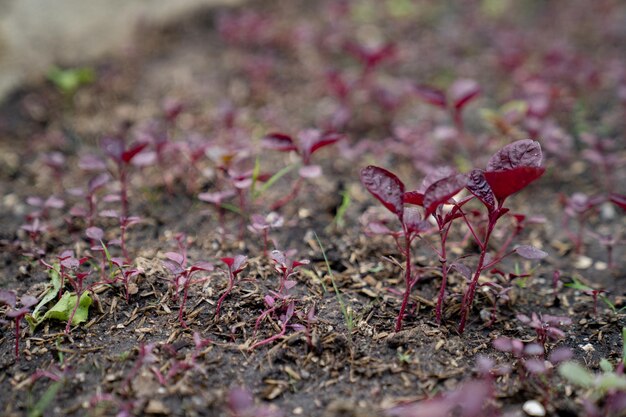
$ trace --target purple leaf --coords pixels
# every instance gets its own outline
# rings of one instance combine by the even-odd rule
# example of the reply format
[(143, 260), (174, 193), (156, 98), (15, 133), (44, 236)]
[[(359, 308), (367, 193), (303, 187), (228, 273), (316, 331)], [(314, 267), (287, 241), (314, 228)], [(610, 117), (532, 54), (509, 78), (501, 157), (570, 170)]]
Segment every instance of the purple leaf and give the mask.
[(270, 257), (271, 257), (273, 261), (282, 266), (286, 266), (287, 262), (287, 259), (285, 255), (282, 251), (277, 250), (273, 250), (271, 253)]
[(403, 202), (407, 204), (412, 204), (422, 206), (424, 205), (424, 194), (416, 191), (413, 191), (409, 192), (405, 192), (403, 196)]
[(455, 175), (456, 171), (452, 168), (448, 166), (439, 166), (429, 170), (427, 174), (423, 179), (421, 183), (419, 190), (423, 192), (434, 183), (442, 179)]
[(573, 353), (571, 348), (566, 347), (559, 347), (552, 351), (549, 356), (549, 361), (554, 364), (563, 362), (569, 360), (573, 357)]
[(524, 258), (532, 260), (536, 260), (545, 258), (549, 254), (530, 245), (522, 245), (515, 248), (516, 253)]
[(431, 228), (430, 223), (423, 221), (419, 210), (413, 207), (405, 207), (403, 215), (403, 221), (408, 231), (412, 233), (419, 233), (423, 232)]
[(128, 150), (125, 150), (121, 155), (121, 160), (125, 163), (127, 164), (131, 162), (142, 150), (148, 146), (148, 142), (139, 142), (141, 143), (133, 144), (131, 145)]
[(545, 373), (547, 369), (546, 368), (544, 361), (537, 359), (528, 359), (524, 361), (524, 366), (530, 373), (537, 374), (541, 374)]
[(23, 308), (29, 308), (37, 303), (38, 301), (37, 297), (36, 297), (29, 295), (23, 295), (20, 299), (21, 305), (22, 303)]
[(403, 207), (404, 185), (401, 180), (392, 173), (382, 168), (374, 166), (369, 166), (361, 170), (361, 181), (371, 194), (375, 197), (389, 210), (395, 214), (401, 221), (403, 214)]
[(164, 254), (165, 257), (174, 262), (180, 265), (182, 265), (184, 261), (184, 256), (181, 254), (174, 252), (168, 252)]
[(440, 205), (445, 203), (460, 191), (467, 185), (468, 181), (467, 177), (461, 173), (456, 175), (439, 180), (434, 183), (427, 188), (424, 194), (424, 199), (425, 215), (426, 217), (434, 212)]
[(12, 308), (14, 308), (16, 304), (17, 300), (16, 293), (12, 291), (6, 290), (0, 290), (0, 303), (8, 305)]
[(540, 168), (542, 160), (542, 151), (539, 143), (530, 139), (526, 139), (517, 141), (505, 146), (493, 155), (488, 162), (486, 172), (499, 171), (506, 171), (521, 167), (529, 167)]
[(513, 348), (512, 345), (512, 341), (510, 338), (504, 337), (500, 337), (496, 339), (495, 339), (492, 344), (495, 349), (502, 352), (511, 352)]
[(527, 344), (524, 348), (524, 354), (528, 356), (540, 356), (544, 354), (544, 349), (540, 344), (536, 343), (529, 343), (531, 344)]
[(510, 170), (502, 171), (487, 171), (484, 175), (498, 201), (502, 202), (509, 196), (521, 190), (541, 176), (545, 170), (543, 167), (519, 167)]
[(310, 154), (312, 154), (321, 148), (335, 143), (343, 138), (343, 136), (337, 133), (324, 133), (310, 148)]
[(322, 169), (321, 166), (317, 165), (305, 165), (300, 168), (298, 172), (301, 177), (303, 178), (307, 178), (307, 179), (320, 177), (322, 173)]
[(192, 272), (202, 270), (200, 271), (205, 271), (209, 272), (214, 270), (214, 268), (213, 264), (209, 262), (202, 261), (196, 263), (191, 267), (190, 271)]
[(265, 136), (262, 140), (262, 144), (267, 148), (283, 152), (295, 151), (299, 150), (290, 135), (281, 133), (275, 132), (277, 133), (271, 133)]
[(480, 94), (480, 87), (476, 81), (469, 79), (459, 79), (454, 82), (449, 88), (449, 96), (455, 109), (458, 110), (465, 106), (469, 102)]
[(88, 238), (95, 240), (102, 240), (104, 233), (102, 229), (98, 227), (90, 227), (88, 228), (87, 228), (85, 233)]
[(123, 139), (116, 137), (105, 137), (100, 140), (100, 145), (105, 154), (118, 163), (122, 161), (122, 156), (125, 147)]
[(494, 210), (496, 202), (494, 194), (489, 184), (486, 180), (484, 171), (479, 169), (474, 169), (469, 173), (466, 188), (484, 204), (490, 212)]
[(442, 108), (446, 108), (447, 104), (446, 96), (443, 91), (426, 85), (416, 85), (413, 89), (414, 93), (422, 100), (429, 104)]
[(92, 194), (97, 190), (104, 186), (110, 180), (110, 176), (107, 172), (103, 172), (91, 178), (88, 183), (88, 189), (90, 194)]

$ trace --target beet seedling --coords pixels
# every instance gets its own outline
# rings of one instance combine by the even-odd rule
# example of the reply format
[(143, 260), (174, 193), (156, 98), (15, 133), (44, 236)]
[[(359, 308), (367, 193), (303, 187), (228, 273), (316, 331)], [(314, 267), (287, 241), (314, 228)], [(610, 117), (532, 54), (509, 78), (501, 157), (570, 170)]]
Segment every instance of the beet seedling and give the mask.
[(284, 222), (284, 218), (276, 212), (271, 212), (265, 216), (257, 214), (253, 214), (251, 217), (251, 223), (248, 227), (248, 230), (256, 234), (260, 233), (263, 237), (263, 256), (267, 258), (268, 242), (268, 234), (270, 229), (279, 228), (283, 226)]
[(529, 259), (540, 259), (546, 256), (546, 252), (527, 246), (522, 246), (496, 259), (488, 260), (487, 256), (490, 239), (497, 223), (510, 210), (503, 205), (508, 197), (521, 190), (540, 177), (545, 170), (541, 165), (542, 161), (542, 153), (539, 143), (528, 139), (515, 142), (504, 147), (489, 159), (486, 170), (474, 169), (468, 176), (469, 180), (466, 187), (473, 195), (479, 199), (487, 211), (487, 225), (481, 239), (465, 215), (463, 218), (480, 249), (480, 253), (476, 269), (462, 300), (461, 315), (459, 326), (459, 332), (463, 333), (469, 312), (472, 306), (478, 282), (481, 272), (494, 266), (505, 256), (513, 252)]
[(266, 339), (253, 344), (249, 349), (254, 349), (258, 347), (272, 342), (278, 339), (284, 335), (289, 324), (289, 320), (294, 316), (295, 310), (295, 300), (291, 298), (290, 290), (296, 285), (296, 281), (290, 279), (295, 273), (295, 269), (301, 266), (309, 264), (309, 261), (305, 259), (298, 261), (291, 260), (296, 251), (288, 251), (285, 253), (275, 249), (270, 255), (275, 265), (275, 269), (280, 275), (279, 287), (276, 292), (272, 291), (263, 298), (268, 308), (260, 314), (255, 323), (255, 332), (257, 331), (260, 324), (265, 317), (281, 312), (280, 316), (281, 328), (280, 332)]
[(132, 144), (128, 146), (123, 138), (119, 137), (106, 137), (101, 140), (101, 146), (106, 155), (115, 163), (117, 171), (117, 177), (120, 184), (120, 195), (122, 207), (120, 218), (124, 219), (128, 218), (129, 214), (128, 183), (129, 183), (128, 172), (131, 162), (142, 150), (148, 146), (148, 142), (141, 142)]
[(6, 290), (0, 290), (0, 303), (9, 306), (9, 310), (5, 313), (8, 318), (13, 318), (15, 325), (15, 353), (16, 359), (19, 359), (20, 353), (19, 349), (20, 331), (20, 323), (24, 316), (29, 313), (31, 307), (37, 303), (37, 298), (29, 295), (23, 295), (20, 299), (21, 308), (16, 308), (17, 304), (17, 298), (15, 292)]
[(430, 225), (422, 219), (418, 210), (411, 207), (405, 207), (405, 202), (412, 202), (415, 197), (412, 193), (405, 193), (404, 183), (394, 174), (382, 168), (374, 166), (369, 166), (360, 171), (361, 184), (390, 211), (395, 214), (402, 226), (402, 230), (400, 235), (404, 237), (404, 247), (400, 245), (397, 239), (398, 246), (406, 260), (405, 267), (405, 289), (400, 311), (397, 318), (395, 328), (396, 332), (401, 330), (403, 317), (408, 304), (410, 293), (419, 277), (412, 274), (411, 250), (411, 242), (421, 233), (430, 229)]
[(212, 264), (208, 262), (197, 262), (187, 267), (187, 262), (186, 251), (181, 252), (168, 252), (164, 254), (168, 259), (163, 262), (164, 264), (174, 276), (174, 281), (175, 285), (174, 290), (174, 294), (177, 295), (179, 287), (182, 283), (183, 287), (183, 295), (180, 301), (179, 312), (178, 318), (181, 326), (186, 328), (187, 326), (183, 318), (189, 288), (192, 283), (204, 282), (204, 279), (197, 281), (192, 281), (192, 275), (197, 272), (200, 271), (208, 272), (213, 271), (214, 268)]
[(425, 85), (415, 85), (414, 90), (416, 96), (425, 102), (431, 105), (448, 111), (459, 134), (463, 135), (465, 131), (462, 116), (462, 112), (466, 105), (480, 95), (481, 89), (477, 82), (471, 79), (457, 79), (446, 91)]
[(516, 316), (519, 321), (531, 328), (536, 332), (538, 344), (545, 349), (546, 342), (549, 340), (557, 341), (565, 338), (565, 333), (559, 328), (563, 326), (571, 325), (572, 321), (569, 317), (537, 314), (533, 312), (530, 318), (529, 316), (523, 314), (519, 314)]
[(265, 147), (271, 149), (282, 152), (295, 152), (300, 159), (299, 176), (292, 186), (292, 190), (272, 205), (271, 210), (276, 210), (296, 198), (299, 193), (302, 183), (302, 179), (308, 179), (318, 177), (322, 174), (320, 165), (312, 165), (311, 160), (313, 154), (322, 148), (333, 144), (343, 138), (340, 134), (329, 132), (321, 132), (316, 129), (309, 129), (298, 132), (297, 141), (287, 134), (281, 133), (271, 133), (265, 136), (262, 141)]
[(227, 265), (228, 271), (228, 285), (226, 289), (219, 299), (217, 303), (215, 317), (218, 318), (220, 314), (221, 306), (225, 298), (229, 295), (233, 288), (239, 274), (244, 270), (247, 265), (247, 257), (242, 255), (237, 255), (234, 257), (224, 257), (220, 259), (220, 260)]

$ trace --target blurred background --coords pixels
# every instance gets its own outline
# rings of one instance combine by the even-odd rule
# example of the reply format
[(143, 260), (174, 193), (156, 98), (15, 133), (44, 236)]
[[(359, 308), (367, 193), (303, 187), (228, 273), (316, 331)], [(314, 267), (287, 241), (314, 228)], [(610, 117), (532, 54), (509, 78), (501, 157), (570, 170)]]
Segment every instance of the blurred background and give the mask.
[(52, 2), (45, 0), (0, 0), (0, 102), (9, 91), (24, 81), (35, 80), (48, 72), (53, 64), (73, 65), (97, 58), (109, 53), (118, 51), (129, 44), (138, 27), (157, 26), (173, 22), (198, 10), (218, 5), (230, 5), (241, 3), (241, 0), (148, 0), (56, 0)]

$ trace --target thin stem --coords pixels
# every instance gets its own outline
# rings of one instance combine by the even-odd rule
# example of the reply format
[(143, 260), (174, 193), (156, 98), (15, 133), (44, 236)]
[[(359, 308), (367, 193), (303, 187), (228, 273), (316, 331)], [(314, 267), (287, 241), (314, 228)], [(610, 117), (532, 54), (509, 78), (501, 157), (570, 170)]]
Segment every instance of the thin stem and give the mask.
[(450, 223), (447, 228), (441, 231), (441, 245), (440, 260), (442, 271), (442, 280), (436, 307), (436, 320), (438, 324), (441, 324), (442, 318), (442, 313), (446, 287), (447, 285), (447, 276), (448, 270), (447, 259), (446, 244), (448, 233), (450, 229)]
[(20, 330), (20, 321), (21, 317), (17, 316), (16, 318), (15, 316), (15, 328), (16, 326), (15, 335), (16, 336), (15, 351), (16, 359), (19, 359), (20, 352), (19, 351)]
[(302, 183), (302, 177), (298, 177), (291, 190), (289, 194), (275, 202), (271, 207), (271, 211), (275, 211), (282, 207), (288, 203), (296, 198), (300, 191)]
[(216, 318), (218, 318), (220, 314), (220, 312), (221, 306), (225, 298), (229, 295), (232, 290), (234, 286), (234, 277), (231, 271), (229, 271), (229, 281), (228, 286), (227, 288), (218, 301), (216, 309)]
[(467, 317), (472, 306), (478, 281), (480, 274), (484, 269), (484, 264), (486, 257), (488, 243), (498, 217), (497, 215), (489, 215), (489, 222), (484, 242), (482, 242), (481, 247), (482, 248), (477, 267), (471, 282), (463, 298), (461, 309), (461, 317), (459, 325), (459, 332), (463, 333), (466, 323)]
[(401, 330), (403, 317), (408, 303), (411, 290), (412, 286), (411, 273), (411, 260), (410, 247), (412, 239), (409, 232), (403, 223), (403, 227), (405, 235), (405, 247), (404, 251), (406, 263), (405, 266), (405, 290), (400, 310), (396, 322), (395, 331), (397, 332)]

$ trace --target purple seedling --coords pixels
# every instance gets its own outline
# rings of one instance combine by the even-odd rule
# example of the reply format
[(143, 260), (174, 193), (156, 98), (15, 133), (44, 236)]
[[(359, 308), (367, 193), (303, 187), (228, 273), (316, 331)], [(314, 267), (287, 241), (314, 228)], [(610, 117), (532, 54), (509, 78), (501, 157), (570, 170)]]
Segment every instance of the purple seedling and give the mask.
[(120, 239), (113, 239), (108, 242), (109, 245), (116, 245), (120, 247), (124, 258), (124, 262), (129, 263), (130, 259), (127, 248), (127, 241), (126, 237), (127, 229), (132, 226), (138, 224), (142, 222), (142, 218), (138, 216), (134, 216), (126, 217), (122, 216), (115, 210), (104, 210), (99, 213), (100, 217), (117, 218), (120, 225)]
[[(545, 169), (541, 166), (542, 154), (539, 143), (528, 139), (515, 142), (506, 146), (492, 156), (488, 162), (486, 171), (475, 169), (468, 176), (469, 180), (466, 188), (479, 199), (487, 210), (487, 225), (482, 240), (478, 235), (466, 216), (462, 216), (480, 249), (480, 253), (476, 269), (462, 300), (461, 315), (459, 326), (459, 332), (463, 333), (466, 323), (468, 314), (472, 306), (481, 271), (492, 267), (503, 258), (488, 260), (487, 255), (491, 236), (499, 219), (508, 213), (509, 209), (504, 207), (505, 200), (513, 194), (521, 190), (540, 177)], [(513, 251), (524, 257), (531, 259), (540, 259), (548, 254), (528, 246), (518, 248)]]
[[(271, 256), (275, 265), (275, 269), (280, 275), (279, 287), (276, 292), (272, 291), (263, 298), (268, 308), (260, 314), (255, 323), (255, 333), (264, 318), (279, 311), (284, 312), (280, 316), (280, 320), (282, 324), (280, 332), (266, 339), (256, 343), (249, 348), (252, 349), (272, 342), (278, 339), (284, 335), (289, 324), (289, 320), (293, 317), (294, 312), (299, 315), (295, 310), (295, 302), (291, 296), (290, 291), (296, 284), (295, 280), (290, 279), (295, 273), (295, 269), (301, 266), (309, 264), (309, 261), (305, 259), (297, 261), (290, 259), (296, 252), (292, 250), (285, 253), (277, 250), (273, 250)], [(313, 318), (307, 316), (307, 320), (308, 326)], [(292, 327), (297, 326), (298, 328), (303, 327), (299, 325), (292, 325)], [(315, 314), (310, 311), (309, 314)]]
[(101, 140), (101, 146), (106, 155), (115, 163), (117, 177), (120, 184), (120, 195), (122, 207), (120, 218), (124, 219), (128, 218), (129, 213), (128, 184), (129, 186), (128, 172), (131, 162), (142, 150), (148, 146), (148, 142), (141, 142), (132, 144), (127, 146), (126, 141), (121, 137), (106, 137)]
[[(450, 199), (467, 186), (468, 178), (462, 174), (453, 174), (439, 179), (439, 175), (426, 177), (422, 185), (425, 190), (423, 194), (416, 191), (405, 194), (405, 202), (422, 206), (425, 208), (424, 218), (432, 215), (436, 222), (440, 240), (440, 250), (435, 249), (441, 264), (442, 278), (436, 309), (436, 321), (441, 324), (443, 305), (447, 283), (447, 278), (449, 270), (446, 245), (449, 232), (452, 224), (454, 220), (461, 217), (460, 208), (470, 199), (465, 199), (458, 203)], [(453, 209), (447, 212), (443, 210), (443, 206), (449, 203), (453, 204)]]
[(519, 321), (531, 328), (535, 331), (537, 336), (536, 341), (545, 351), (545, 345), (548, 340), (557, 341), (565, 338), (565, 333), (559, 328), (561, 327), (571, 325), (572, 321), (569, 317), (561, 316), (544, 315), (535, 313), (531, 313), (531, 318), (523, 314), (519, 314), (516, 316)]
[(20, 353), (19, 349), (20, 331), (20, 323), (24, 316), (29, 313), (31, 307), (37, 303), (37, 298), (29, 295), (23, 295), (20, 299), (21, 308), (16, 308), (17, 304), (17, 298), (15, 292), (6, 290), (0, 290), (0, 303), (8, 306), (9, 310), (5, 313), (7, 317), (14, 319), (15, 327), (15, 353), (16, 359), (19, 359)]
[(206, 262), (198, 262), (188, 266), (187, 265), (186, 249), (179, 252), (168, 252), (164, 255), (169, 259), (162, 261), (174, 276), (174, 281), (175, 285), (174, 290), (174, 294), (177, 295), (179, 287), (182, 282), (183, 288), (183, 295), (180, 301), (179, 312), (178, 318), (182, 327), (188, 327), (183, 318), (186, 303), (188, 296), (188, 291), (191, 284), (201, 282), (205, 280), (196, 281), (192, 281), (193, 274), (199, 271), (209, 272), (214, 270), (213, 264)]
[(251, 223), (247, 228), (253, 233), (258, 234), (262, 234), (263, 238), (263, 256), (267, 258), (268, 242), (268, 238), (269, 230), (282, 227), (284, 223), (284, 218), (276, 212), (271, 212), (265, 216), (257, 214), (253, 214), (251, 217)]
[(276, 409), (266, 406), (259, 406), (255, 404), (253, 396), (247, 389), (240, 387), (233, 387), (228, 393), (227, 406), (229, 417), (282, 417), (283, 413)]
[(421, 233), (431, 228), (429, 223), (423, 220), (418, 210), (412, 207), (405, 207), (405, 202), (416, 203), (413, 199), (418, 198), (411, 193), (405, 193), (404, 183), (392, 173), (382, 168), (374, 166), (369, 166), (361, 170), (360, 179), (366, 189), (397, 217), (402, 227), (401, 233), (395, 236), (404, 236), (404, 247), (396, 240), (399, 248), (405, 258), (405, 289), (400, 311), (396, 320), (395, 331), (401, 331), (402, 321), (408, 304), (410, 293), (420, 275), (414, 277), (412, 273), (411, 251), (410, 249), (412, 241)]
[(431, 105), (448, 111), (459, 134), (463, 137), (465, 132), (462, 116), (462, 112), (466, 105), (480, 95), (481, 89), (476, 81), (469, 79), (457, 79), (446, 91), (425, 85), (415, 85), (414, 91), (418, 98)]
[(313, 154), (322, 148), (333, 144), (342, 139), (341, 135), (336, 133), (328, 132), (323, 133), (316, 129), (309, 129), (299, 132), (297, 141), (287, 134), (281, 133), (271, 133), (265, 136), (262, 141), (265, 147), (271, 149), (282, 152), (295, 152), (300, 159), (299, 176), (293, 184), (291, 190), (285, 196), (274, 203), (271, 207), (272, 211), (276, 210), (296, 198), (299, 193), (303, 179), (315, 178), (321, 175), (322, 171), (320, 165), (312, 165), (311, 160)]
[(290, 258), (295, 254), (295, 250), (291, 250), (284, 253), (278, 250), (274, 250), (271, 254), (271, 257), (275, 264), (275, 269), (280, 275), (280, 283), (277, 292), (282, 293), (287, 290), (288, 290), (294, 286), (296, 282), (290, 279), (295, 273), (295, 269), (301, 266), (309, 264), (309, 260), (305, 259), (297, 261)]
[(227, 265), (228, 271), (228, 284), (227, 288), (218, 300), (216, 308), (216, 318), (218, 318), (220, 314), (221, 306), (225, 298), (229, 295), (233, 288), (237, 279), (238, 275), (244, 270), (247, 265), (247, 257), (242, 255), (237, 255), (234, 257), (224, 257), (220, 259), (220, 260)]

